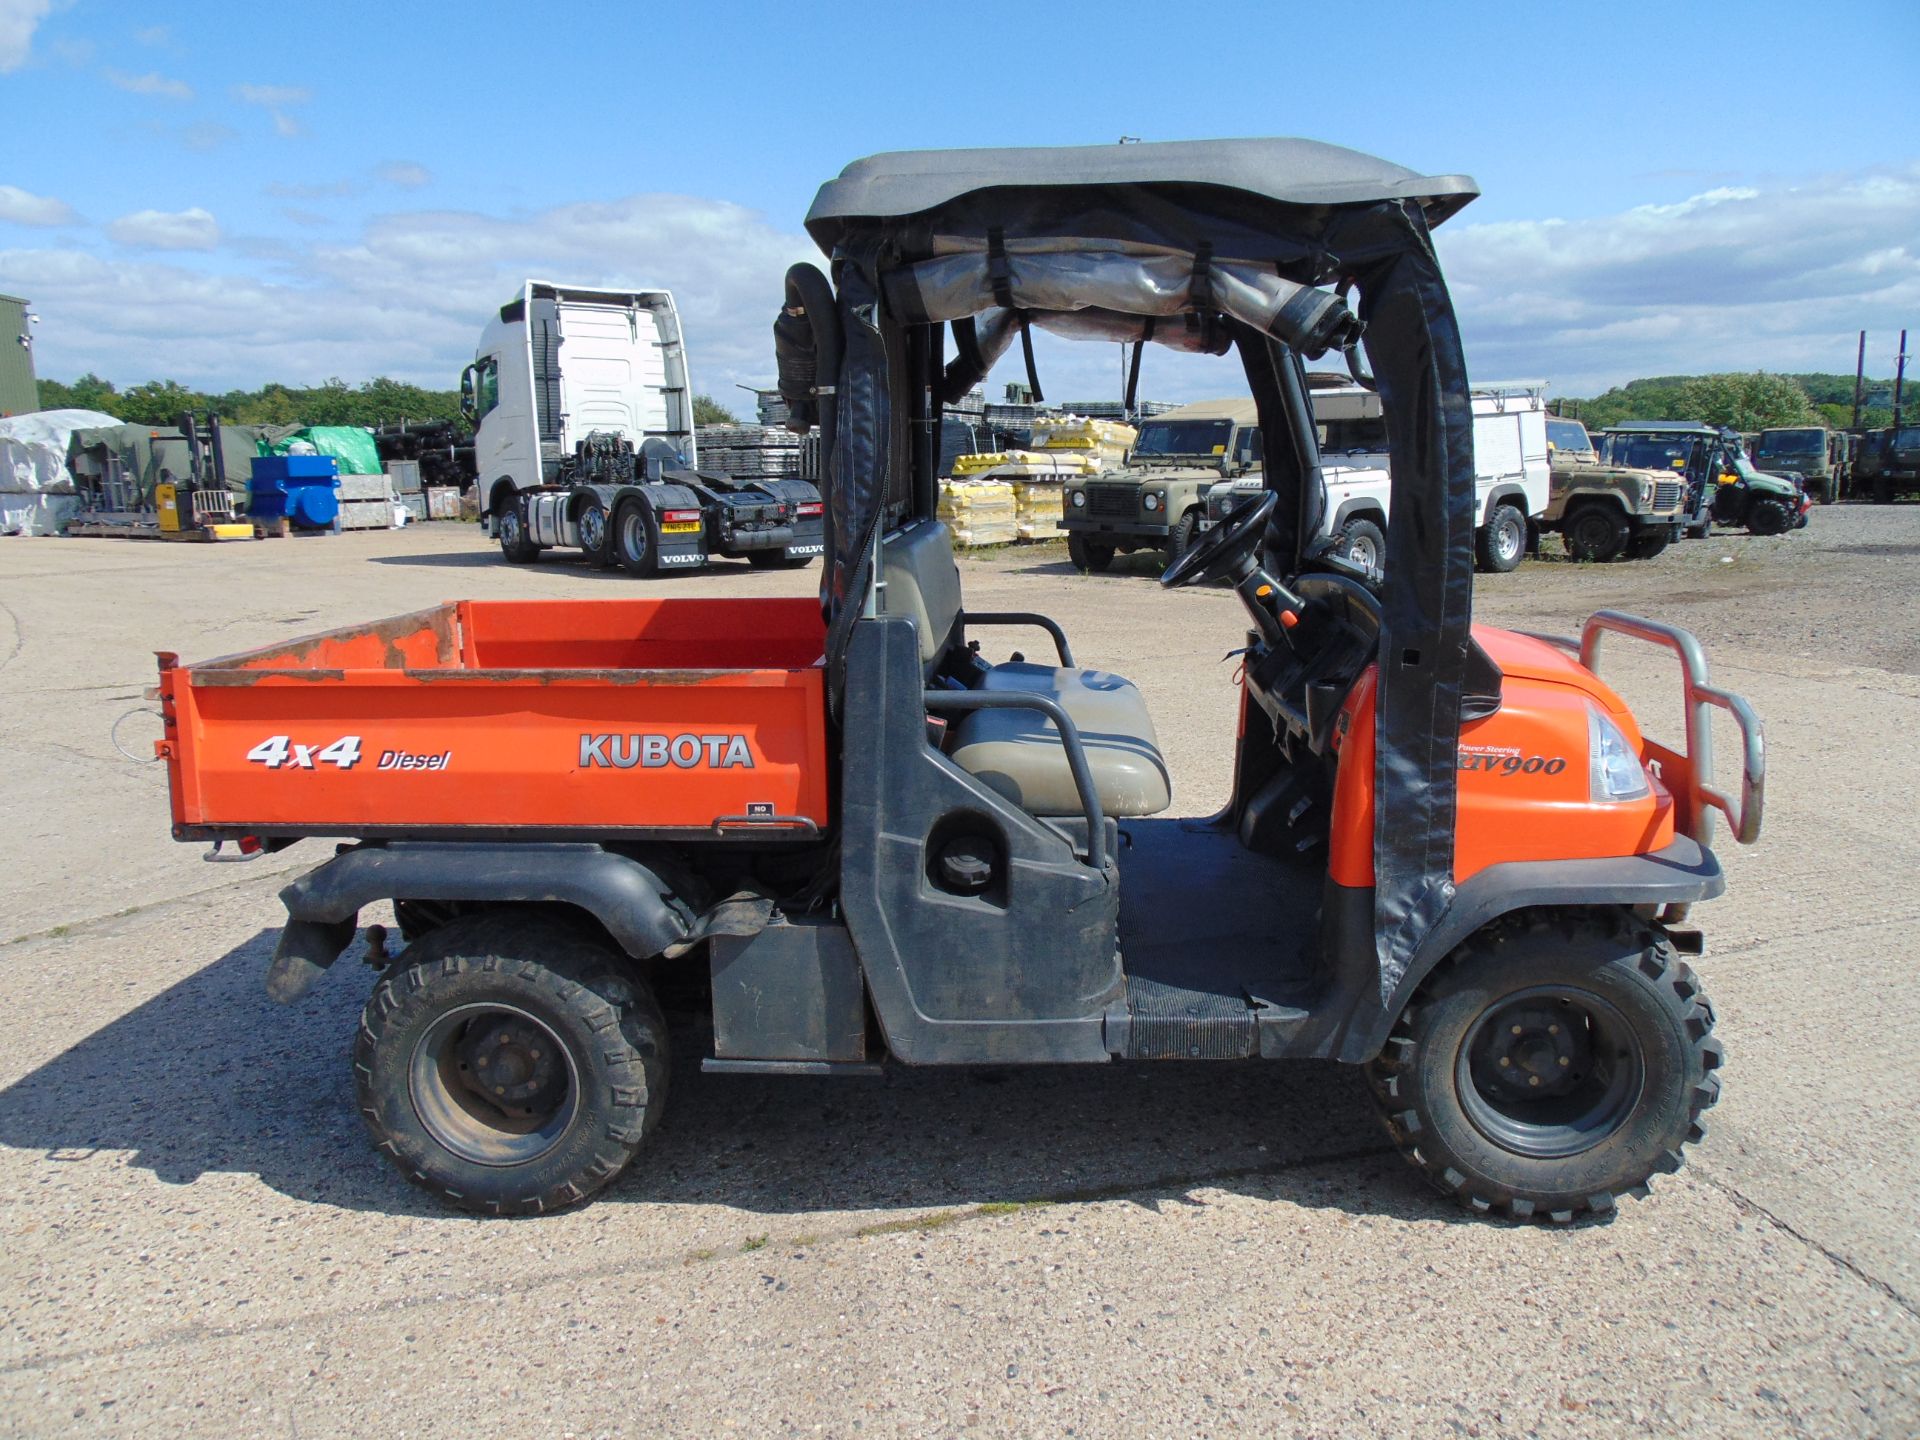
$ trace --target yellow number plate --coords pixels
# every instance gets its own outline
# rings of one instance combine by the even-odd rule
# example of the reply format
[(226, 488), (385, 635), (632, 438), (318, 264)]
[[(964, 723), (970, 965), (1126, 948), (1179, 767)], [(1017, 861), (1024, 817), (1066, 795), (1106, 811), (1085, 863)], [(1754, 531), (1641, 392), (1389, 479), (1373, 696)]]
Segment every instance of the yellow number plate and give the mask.
[(680, 521), (678, 522), (663, 522), (660, 527), (662, 534), (668, 534), (698, 533), (701, 529), (703, 524), (698, 521)]

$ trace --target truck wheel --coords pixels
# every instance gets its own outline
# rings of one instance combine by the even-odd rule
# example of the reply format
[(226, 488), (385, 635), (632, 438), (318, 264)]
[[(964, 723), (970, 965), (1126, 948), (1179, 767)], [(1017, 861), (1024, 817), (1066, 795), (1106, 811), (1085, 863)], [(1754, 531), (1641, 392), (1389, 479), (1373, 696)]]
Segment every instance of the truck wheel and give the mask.
[(1068, 539), (1069, 557), (1075, 568), (1083, 572), (1103, 573), (1110, 569), (1115, 553), (1114, 546), (1089, 541), (1078, 533), (1070, 533)]
[(541, 1213), (583, 1200), (619, 1173), (657, 1122), (664, 1100), (669, 1061), (664, 1020), (639, 979), (626, 975), (612, 952), (543, 917), (493, 914), (455, 920), (421, 940), (383, 977), (366, 1006), (354, 1054), (360, 1111), (377, 1145), (408, 1179), (462, 1209), (491, 1214)]
[(1518, 567), (1527, 550), (1527, 528), (1525, 516), (1514, 506), (1507, 502), (1494, 506), (1486, 524), (1476, 533), (1478, 557), (1481, 570), (1496, 573), (1509, 573)]
[(1191, 547), (1199, 535), (1199, 514), (1190, 510), (1182, 517), (1169, 534), (1166, 546), (1166, 563), (1169, 567), (1178, 562)]
[(540, 549), (527, 534), (522, 506), (517, 499), (509, 498), (495, 514), (495, 529), (503, 556), (509, 563), (520, 564), (530, 563), (537, 559)]
[(1662, 553), (1670, 544), (1673, 532), (1666, 527), (1637, 531), (1628, 542), (1628, 556), (1634, 559), (1650, 559)]
[(615, 556), (619, 564), (631, 574), (645, 578), (653, 577), (658, 573), (657, 554), (658, 539), (653, 520), (646, 507), (636, 501), (628, 500), (615, 511), (612, 536)]
[(1753, 503), (1746, 518), (1749, 532), (1757, 536), (1769, 536), (1782, 534), (1793, 528), (1794, 517), (1788, 506), (1778, 499), (1762, 498)]
[(746, 557), (751, 567), (763, 569), (793, 569), (802, 568), (811, 562), (812, 556), (796, 556), (789, 554), (786, 548), (775, 550), (762, 550), (748, 552)]
[(1398, 1020), (1383, 1054), (1369, 1066), (1370, 1083), (1387, 1128), (1404, 1154), (1435, 1186), (1472, 1210), (1564, 1222), (1583, 1212), (1604, 1213), (1624, 1194), (1644, 1195), (1651, 1175), (1680, 1168), (1684, 1146), (1704, 1136), (1699, 1114), (1718, 1099), (1723, 1048), (1711, 1034), (1715, 1017), (1693, 974), (1661, 933), (1623, 911), (1536, 913), (1487, 928), (1459, 949), (1421, 987)]
[(1624, 551), (1629, 538), (1629, 527), (1625, 514), (1616, 507), (1602, 504), (1590, 504), (1580, 508), (1566, 520), (1563, 533), (1568, 554), (1576, 561), (1599, 563), (1614, 560)]
[(1348, 520), (1337, 535), (1335, 546), (1335, 553), (1365, 571), (1369, 578), (1377, 581), (1382, 577), (1384, 570), (1385, 538), (1383, 531), (1373, 521), (1363, 518)]
[(1887, 477), (1882, 476), (1874, 478), (1872, 486), (1872, 503), (1880, 505), (1890, 504), (1893, 500), (1893, 491), (1891, 479)]
[(605, 506), (597, 499), (590, 499), (582, 507), (575, 519), (575, 526), (581, 548), (589, 565), (597, 569), (610, 568), (615, 562), (612, 543), (612, 529)]

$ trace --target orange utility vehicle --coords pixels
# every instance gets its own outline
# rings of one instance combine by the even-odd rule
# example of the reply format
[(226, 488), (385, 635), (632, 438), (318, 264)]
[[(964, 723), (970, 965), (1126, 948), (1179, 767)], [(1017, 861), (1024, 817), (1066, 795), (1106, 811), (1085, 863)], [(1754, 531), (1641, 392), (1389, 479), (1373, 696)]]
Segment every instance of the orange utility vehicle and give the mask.
[[(1742, 700), (1713, 687), (1693, 637), (1647, 620), (1596, 614), (1578, 644), (1471, 626), (1475, 496), (1468, 380), (1429, 233), (1477, 193), (1466, 177), (1429, 177), (1313, 141), (1279, 140), (878, 156), (824, 186), (807, 221), (835, 273), (795, 266), (775, 329), (783, 392), (799, 425), (818, 423), (827, 464), (827, 561), (820, 600), (471, 601), (201, 665), (160, 664), (175, 835), (259, 850), (322, 834), (354, 842), (281, 892), (289, 914), (267, 980), (277, 999), (297, 999), (348, 947), (365, 906), (391, 900), (407, 947), (382, 963), (355, 1052), (361, 1109), (379, 1145), (409, 1178), (472, 1210), (525, 1213), (578, 1201), (612, 1179), (640, 1148), (665, 1099), (668, 1037), (653, 991), (692, 970), (712, 995), (712, 1069), (856, 1076), (876, 1065), (1334, 1058), (1366, 1066), (1388, 1130), (1433, 1183), (1475, 1210), (1560, 1220), (1604, 1210), (1678, 1163), (1720, 1085), (1712, 1011), (1682, 955), (1702, 949), (1687, 910), (1724, 887), (1709, 841), (1716, 809), (1744, 842), (1760, 831), (1764, 761), (1760, 724)], [(1247, 610), (1232, 800), (1212, 819), (1167, 819), (1172, 787), (1142, 692), (1118, 675), (1077, 665), (1061, 627), (1041, 614), (968, 612), (947, 529), (936, 518), (939, 416), (1035, 324), (1071, 335), (1238, 355), (1265, 433), (1266, 487), (1168, 568), (1162, 584), (1229, 583)], [(1386, 578), (1378, 584), (1314, 545), (1324, 495), (1303, 362), (1336, 347), (1382, 398), (1396, 465)], [(1609, 635), (1662, 645), (1679, 660), (1684, 742), (1655, 744), (1593, 668)], [(1710, 750), (1712, 708), (1728, 712), (1743, 741), (1737, 791), (1717, 785)], [(981, 644), (1012, 626), (1044, 636), (1055, 656), (990, 662)]]

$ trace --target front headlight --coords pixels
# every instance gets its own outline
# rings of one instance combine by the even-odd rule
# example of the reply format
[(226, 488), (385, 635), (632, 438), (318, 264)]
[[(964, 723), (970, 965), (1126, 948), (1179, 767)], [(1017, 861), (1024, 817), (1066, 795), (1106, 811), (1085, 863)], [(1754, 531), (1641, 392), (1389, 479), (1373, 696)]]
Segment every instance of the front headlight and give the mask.
[(1072, 506), (1076, 508), (1083, 508), (1086, 504), (1086, 496), (1084, 491), (1076, 490), (1069, 492), (1069, 499)]
[(1150, 513), (1158, 511), (1161, 503), (1159, 495), (1152, 493), (1147, 493), (1143, 499), (1143, 507)]
[(1650, 783), (1640, 758), (1625, 735), (1612, 720), (1596, 708), (1590, 710), (1590, 796), (1594, 802), (1615, 802), (1644, 798), (1651, 793)]

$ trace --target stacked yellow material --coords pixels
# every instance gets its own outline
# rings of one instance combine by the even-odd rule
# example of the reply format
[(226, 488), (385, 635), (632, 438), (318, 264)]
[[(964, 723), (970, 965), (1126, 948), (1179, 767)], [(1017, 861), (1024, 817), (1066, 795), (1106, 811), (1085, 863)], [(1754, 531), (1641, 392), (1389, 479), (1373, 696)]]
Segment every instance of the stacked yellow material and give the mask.
[(954, 463), (954, 477), (963, 479), (987, 476), (1076, 475), (1095, 473), (1100, 467), (1091, 455), (1086, 452), (1014, 450), (961, 456)]
[(1063, 485), (1056, 481), (1042, 480), (1014, 480), (1012, 485), (1016, 506), (1016, 524), (1019, 537), (1024, 540), (1058, 538), (1060, 521), (1063, 514)]
[(1137, 438), (1136, 428), (1119, 422), (1069, 416), (1037, 419), (1032, 426), (1032, 439), (1036, 446), (1047, 452), (1077, 452), (1088, 457), (1096, 468), (1109, 468), (1121, 464)]
[(1019, 538), (1018, 515), (1013, 485), (1004, 482), (958, 479), (941, 481), (937, 517), (948, 525), (955, 545), (965, 547), (1010, 543)]

